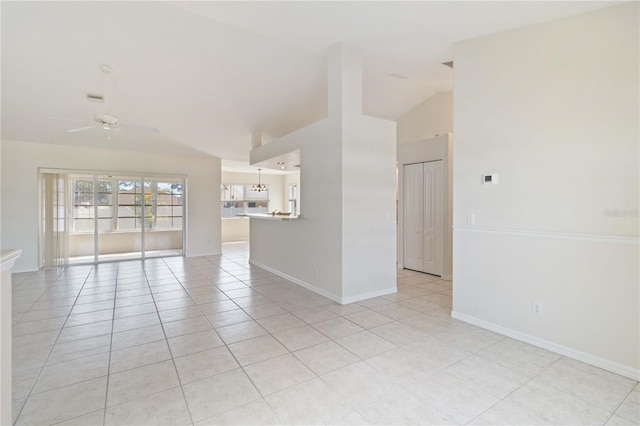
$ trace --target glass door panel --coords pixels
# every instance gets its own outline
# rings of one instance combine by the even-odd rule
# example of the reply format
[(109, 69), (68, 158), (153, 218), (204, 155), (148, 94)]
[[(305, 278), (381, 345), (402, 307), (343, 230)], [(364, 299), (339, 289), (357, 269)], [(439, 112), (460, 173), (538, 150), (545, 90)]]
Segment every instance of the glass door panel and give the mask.
[(135, 231), (140, 232), (142, 226), (140, 201), (141, 197), (141, 182), (138, 180), (124, 180), (119, 177), (118, 183), (117, 206), (118, 204), (117, 231)]
[(158, 257), (183, 254), (184, 184), (183, 180), (169, 180), (163, 179), (145, 182), (145, 191), (148, 186), (150, 192), (150, 196), (145, 195), (145, 209), (147, 210), (145, 224), (145, 257)]
[(118, 260), (137, 259), (142, 258), (142, 209), (140, 205), (142, 199), (141, 182), (140, 178), (123, 176), (98, 176), (96, 179), (98, 207), (98, 262)]
[(91, 175), (69, 175), (69, 181), (71, 196), (71, 203), (72, 211), (70, 219), (69, 240), (69, 264), (74, 264), (93, 263), (95, 260), (95, 219), (96, 207), (94, 201), (94, 177)]
[(128, 259), (140, 259), (142, 255), (142, 234), (141, 230), (142, 222), (142, 210), (141, 206), (142, 194), (141, 178), (117, 176), (97, 176), (96, 181), (98, 236), (98, 261), (108, 261)]
[(155, 188), (155, 182), (151, 181), (144, 181), (144, 221), (143, 225), (144, 231), (155, 229), (155, 207), (156, 203)]
[(113, 200), (114, 196), (113, 191), (114, 186), (112, 180), (104, 179), (96, 179), (96, 200), (98, 224), (98, 233), (104, 233), (114, 231)]

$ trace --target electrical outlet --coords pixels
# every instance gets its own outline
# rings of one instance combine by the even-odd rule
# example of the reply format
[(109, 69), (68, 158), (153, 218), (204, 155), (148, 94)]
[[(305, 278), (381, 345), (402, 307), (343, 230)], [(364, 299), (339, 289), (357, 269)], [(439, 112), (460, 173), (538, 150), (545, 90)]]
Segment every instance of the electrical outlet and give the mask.
[(539, 316), (543, 316), (543, 307), (541, 303), (537, 302), (533, 302), (532, 305), (532, 313), (535, 315)]

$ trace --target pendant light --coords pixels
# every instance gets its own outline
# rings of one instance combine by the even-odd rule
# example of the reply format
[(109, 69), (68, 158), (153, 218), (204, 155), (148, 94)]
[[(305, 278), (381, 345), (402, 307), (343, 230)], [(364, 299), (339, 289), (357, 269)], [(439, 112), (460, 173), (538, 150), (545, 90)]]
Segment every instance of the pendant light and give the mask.
[(259, 182), (256, 186), (255, 184), (251, 186), (251, 191), (262, 192), (266, 192), (268, 189), (266, 185), (262, 184), (261, 183), (261, 170), (260, 168), (258, 169), (259, 175)]

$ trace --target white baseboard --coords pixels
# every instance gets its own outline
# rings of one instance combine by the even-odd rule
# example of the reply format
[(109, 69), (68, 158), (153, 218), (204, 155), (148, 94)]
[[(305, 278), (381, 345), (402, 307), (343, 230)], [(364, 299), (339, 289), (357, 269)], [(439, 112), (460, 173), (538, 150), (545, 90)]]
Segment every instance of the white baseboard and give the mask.
[(397, 287), (392, 287), (390, 288), (373, 292), (370, 292), (354, 296), (343, 298), (341, 298), (341, 304), (347, 304), (365, 300), (373, 298), (387, 295), (397, 293)]
[(293, 282), (309, 290), (314, 292), (335, 302), (342, 304), (341, 297), (328, 292), (313, 285), (286, 274), (280, 271), (250, 259), (249, 262), (251, 264), (257, 266), (283, 278)]
[(272, 273), (297, 284), (313, 292), (342, 305), (356, 302), (376, 297), (392, 294), (397, 292), (397, 288), (395, 287), (378, 291), (366, 293), (354, 296), (343, 298), (328, 292), (313, 285), (298, 279), (273, 268), (252, 260), (250, 258), (249, 263), (266, 270)]
[(39, 269), (32, 269), (32, 267), (16, 268), (14, 267), (11, 272), (13, 273), (11, 274), (23, 273), (27, 273), (38, 272), (41, 270)]
[(468, 315), (452, 311), (450, 315), (454, 318), (485, 329), (528, 343), (559, 354), (609, 371), (629, 378), (638, 381), (640, 380), (640, 369), (638, 369), (603, 358), (562, 345), (557, 344), (531, 335), (514, 330)]
[(218, 256), (222, 254), (221, 252), (190, 252), (183, 255), (188, 258), (197, 257), (214, 256)]

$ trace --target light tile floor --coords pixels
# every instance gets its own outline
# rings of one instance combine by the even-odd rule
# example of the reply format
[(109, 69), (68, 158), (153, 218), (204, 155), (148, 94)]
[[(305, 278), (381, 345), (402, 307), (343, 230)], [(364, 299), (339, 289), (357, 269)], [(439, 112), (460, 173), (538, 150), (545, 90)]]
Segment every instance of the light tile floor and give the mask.
[(281, 424), (639, 424), (640, 390), (637, 382), (450, 318), (451, 283), (410, 271), (398, 271), (398, 293), (343, 307), (248, 263), (246, 244), (225, 245), (224, 255), (186, 259), (181, 257), (74, 267), (63, 270), (14, 275), (13, 380), (14, 416), (18, 425)]

